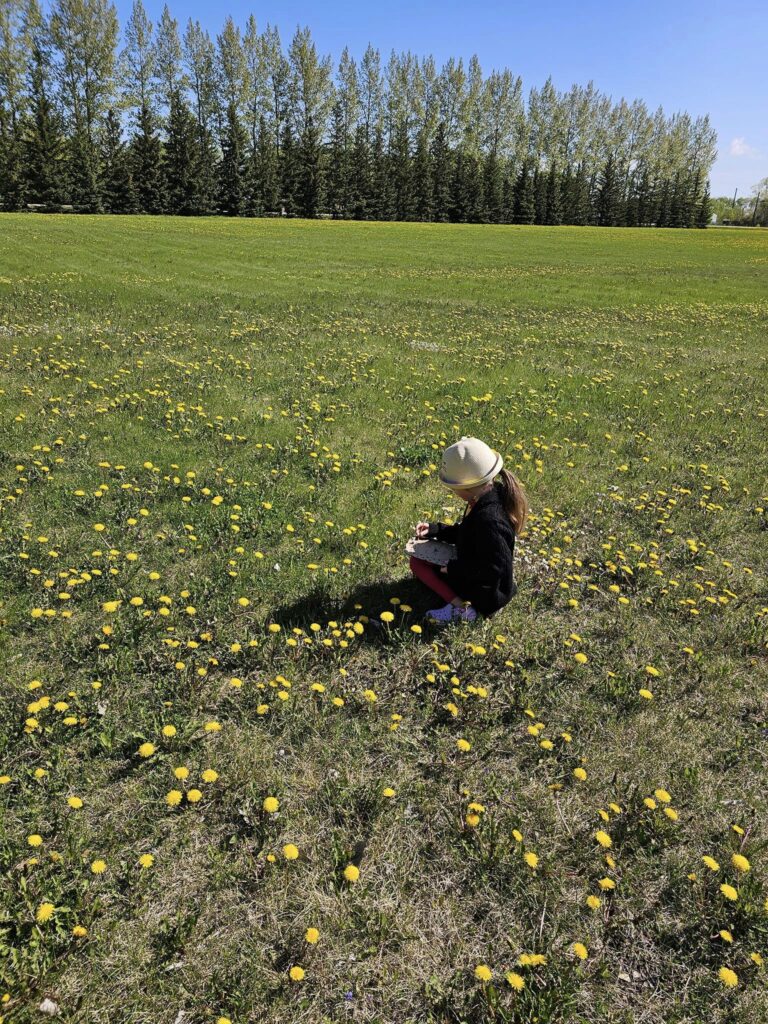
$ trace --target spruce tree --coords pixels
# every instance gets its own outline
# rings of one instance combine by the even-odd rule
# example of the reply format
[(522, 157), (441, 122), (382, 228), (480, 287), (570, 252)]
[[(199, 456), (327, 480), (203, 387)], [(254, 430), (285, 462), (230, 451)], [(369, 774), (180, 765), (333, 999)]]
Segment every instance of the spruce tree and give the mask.
[(262, 113), (258, 124), (256, 145), (249, 162), (246, 213), (250, 216), (258, 216), (275, 211), (277, 207), (278, 179), (277, 155), (271, 131)]
[(491, 148), (485, 156), (483, 170), (483, 187), (485, 211), (485, 218), (488, 222), (497, 224), (503, 222), (503, 205), (504, 201), (503, 190), (504, 181), (502, 168), (495, 149)]
[(396, 128), (392, 138), (388, 160), (394, 204), (394, 219), (401, 221), (411, 220), (413, 215), (412, 161), (410, 151), (410, 142), (407, 124), (402, 118)]
[(136, 131), (131, 140), (129, 149), (132, 167), (132, 177), (139, 210), (144, 213), (159, 214), (163, 212), (166, 206), (163, 172), (161, 159), (162, 149), (160, 138), (154, 128), (153, 117), (149, 105), (145, 104), (140, 108)]
[(661, 227), (670, 227), (670, 181), (665, 177), (657, 181), (655, 190), (656, 194), (656, 226)]
[(30, 83), (29, 88), (30, 112), (24, 135), (24, 157), (26, 188), (26, 200), (31, 203), (55, 206), (64, 201), (63, 185), (64, 169), (64, 143), (60, 118), (54, 106), (47, 87), (45, 58), (40, 48), (35, 46), (30, 67)]
[(371, 211), (374, 219), (381, 220), (392, 220), (394, 216), (394, 199), (390, 173), (389, 158), (385, 148), (383, 128), (379, 124), (375, 130), (372, 154), (372, 172)]
[(508, 224), (513, 223), (514, 197), (514, 177), (512, 160), (505, 160), (502, 182), (502, 196), (501, 223)]
[(104, 212), (115, 214), (135, 213), (138, 207), (132, 179), (129, 154), (122, 140), (122, 130), (117, 116), (113, 110), (109, 108), (105, 121), (101, 169), (101, 189)]
[(523, 161), (515, 183), (514, 190), (513, 221), (518, 224), (533, 224), (535, 220), (535, 206), (534, 179), (530, 172), (529, 162), (527, 158)]
[(433, 188), (430, 153), (426, 130), (423, 126), (418, 132), (413, 162), (413, 187), (414, 199), (412, 215), (415, 219), (423, 221), (433, 221)]
[(295, 142), (289, 122), (287, 120), (283, 128), (279, 159), (279, 193), (277, 207), (279, 213), (282, 206), (285, 210), (285, 214), (291, 216), (296, 215), (297, 210), (298, 176), (298, 161)]
[(710, 185), (707, 180), (701, 200), (697, 208), (695, 226), (698, 228), (707, 228), (711, 220), (711, 208)]
[(573, 203), (571, 223), (578, 226), (584, 226), (592, 222), (592, 212), (590, 198), (590, 183), (582, 160), (577, 167), (572, 186)]
[(239, 119), (234, 102), (230, 101), (227, 108), (225, 129), (222, 141), (222, 156), (219, 168), (218, 208), (221, 213), (228, 216), (242, 216), (246, 211), (247, 185), (247, 133)]
[(350, 213), (356, 219), (368, 219), (370, 212), (372, 182), (370, 149), (366, 134), (365, 125), (361, 123), (357, 126), (351, 153), (350, 174)]
[(685, 226), (685, 195), (686, 187), (685, 183), (681, 178), (680, 172), (677, 170), (672, 186), (669, 207), (669, 227), (677, 228)]
[(346, 138), (342, 106), (339, 100), (333, 106), (331, 117), (331, 125), (326, 194), (329, 211), (334, 218), (344, 218), (348, 216), (348, 194), (349, 188), (348, 181), (350, 169), (346, 147)]
[(534, 171), (533, 184), (535, 216), (535, 223), (541, 225), (547, 223), (547, 177), (537, 165)]
[(598, 225), (603, 226), (614, 226), (617, 222), (619, 196), (618, 195), (618, 184), (616, 168), (613, 154), (610, 153), (605, 165), (599, 186), (597, 206)]
[(181, 215), (193, 215), (198, 211), (199, 203), (197, 173), (199, 166), (199, 155), (197, 139), (197, 127), (194, 117), (181, 96), (179, 89), (175, 88), (171, 94), (167, 128), (167, 137), (164, 148), (162, 161), (166, 190), (167, 213)]
[(555, 161), (552, 160), (547, 177), (546, 206), (546, 216), (545, 223), (551, 225), (560, 225), (562, 222), (562, 208), (560, 188), (560, 178)]
[(637, 225), (642, 227), (650, 224), (653, 219), (653, 206), (651, 184), (649, 172), (647, 164), (644, 161), (639, 171), (639, 178), (636, 172), (635, 178), (636, 182), (636, 210), (635, 215)]
[(451, 164), (451, 154), (446, 139), (445, 123), (441, 120), (438, 124), (430, 148), (430, 158), (432, 185), (432, 213), (434, 221), (443, 222), (448, 221), (450, 214), (452, 169)]
[(301, 216), (309, 218), (316, 217), (324, 202), (324, 171), (318, 129), (311, 114), (301, 136), (297, 152), (297, 184), (296, 195), (297, 211)]
[(73, 135), (68, 139), (67, 152), (67, 163), (68, 189), (75, 212), (84, 213), (99, 213), (103, 211), (98, 181), (98, 164), (96, 150), (83, 130), (75, 129)]

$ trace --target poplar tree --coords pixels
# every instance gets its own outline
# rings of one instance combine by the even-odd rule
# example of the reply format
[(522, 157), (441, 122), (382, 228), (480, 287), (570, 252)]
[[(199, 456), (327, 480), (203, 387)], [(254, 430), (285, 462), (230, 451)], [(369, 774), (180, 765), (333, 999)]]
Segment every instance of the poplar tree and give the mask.
[(31, 203), (54, 206), (64, 201), (64, 145), (61, 120), (50, 96), (49, 66), (41, 46), (36, 44), (29, 63), (29, 98), (30, 108), (23, 137), (26, 200)]

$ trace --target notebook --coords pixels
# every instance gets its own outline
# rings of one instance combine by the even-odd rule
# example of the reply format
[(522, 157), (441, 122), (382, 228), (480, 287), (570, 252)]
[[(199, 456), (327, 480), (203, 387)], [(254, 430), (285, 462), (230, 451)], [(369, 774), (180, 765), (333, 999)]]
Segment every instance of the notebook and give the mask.
[(424, 539), (410, 538), (406, 545), (406, 552), (432, 564), (444, 566), (450, 561), (457, 557), (457, 547), (452, 544), (431, 539)]

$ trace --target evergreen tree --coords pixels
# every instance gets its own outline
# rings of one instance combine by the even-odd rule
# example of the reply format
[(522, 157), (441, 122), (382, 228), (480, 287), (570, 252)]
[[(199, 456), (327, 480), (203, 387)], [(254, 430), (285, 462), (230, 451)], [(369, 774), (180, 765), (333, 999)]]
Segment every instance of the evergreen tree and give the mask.
[(298, 175), (298, 159), (295, 142), (289, 122), (285, 120), (279, 156), (279, 182), (278, 213), (281, 206), (285, 209), (286, 215), (295, 215), (297, 211)]
[(296, 195), (297, 211), (303, 217), (314, 218), (321, 209), (324, 199), (324, 172), (318, 129), (311, 114), (301, 136), (297, 154), (297, 184)]
[(383, 127), (379, 125), (375, 129), (372, 153), (372, 178), (371, 201), (370, 207), (373, 219), (382, 220), (391, 220), (394, 216), (394, 200), (391, 182), (388, 155), (385, 150)]
[(430, 148), (430, 159), (432, 186), (432, 200), (431, 205), (434, 220), (440, 222), (448, 221), (450, 214), (452, 170), (451, 163), (451, 154), (447, 143), (445, 125), (442, 119), (437, 126)]
[(193, 215), (199, 211), (199, 199), (197, 173), (199, 168), (199, 152), (197, 138), (197, 128), (194, 117), (182, 98), (178, 88), (174, 88), (171, 94), (167, 128), (167, 137), (163, 153), (163, 167), (166, 190), (166, 212), (181, 215)]
[(534, 169), (533, 187), (534, 195), (535, 223), (541, 225), (547, 223), (547, 177), (538, 166)]
[(257, 216), (270, 212), (277, 210), (278, 188), (278, 175), (277, 156), (272, 133), (263, 114), (259, 118), (256, 146), (249, 162), (247, 214), (251, 216)]
[(674, 181), (672, 185), (669, 207), (669, 226), (676, 228), (685, 226), (686, 206), (685, 196), (686, 188), (685, 183), (681, 178), (679, 170), (675, 175)]
[(63, 202), (64, 168), (64, 146), (61, 121), (51, 99), (46, 80), (46, 64), (43, 51), (36, 45), (31, 59), (29, 94), (31, 108), (24, 135), (26, 194), (27, 202), (54, 206)]
[(509, 224), (514, 222), (514, 178), (512, 164), (511, 160), (507, 160), (505, 166), (502, 183), (502, 200), (501, 223)]
[(115, 214), (135, 213), (138, 207), (132, 179), (129, 154), (122, 140), (122, 130), (118, 118), (111, 108), (107, 113), (105, 124), (101, 168), (102, 177), (101, 188), (105, 212)]
[(670, 181), (665, 177), (656, 183), (656, 226), (661, 227), (670, 227)]
[(434, 216), (433, 203), (433, 189), (430, 154), (426, 130), (423, 126), (418, 132), (412, 168), (413, 186), (413, 215), (415, 219), (426, 221), (432, 221)]
[(485, 156), (483, 168), (483, 188), (485, 207), (485, 218), (488, 222), (497, 224), (503, 222), (503, 186), (504, 182), (502, 168), (495, 149), (491, 148)]
[(346, 145), (346, 136), (343, 113), (341, 102), (337, 101), (334, 105), (331, 117), (331, 126), (330, 147), (327, 178), (327, 199), (329, 211), (334, 218), (344, 218), (348, 216), (350, 167)]
[(364, 124), (359, 124), (355, 132), (355, 137), (352, 150), (350, 173), (350, 191), (351, 215), (357, 219), (365, 219), (369, 218), (372, 187), (371, 154)]
[(246, 210), (247, 188), (247, 133), (239, 119), (234, 101), (230, 101), (227, 108), (225, 129), (222, 141), (222, 157), (219, 167), (218, 207), (220, 212), (228, 216), (242, 216)]
[(161, 154), (162, 149), (160, 139), (154, 129), (153, 116), (149, 107), (146, 103), (139, 110), (137, 129), (130, 143), (130, 155), (132, 167), (132, 176), (138, 207), (141, 212), (152, 214), (162, 213), (166, 205)]
[(707, 180), (701, 200), (697, 208), (695, 226), (698, 228), (707, 228), (711, 220), (711, 208), (710, 185)]
[(534, 179), (530, 172), (528, 159), (524, 159), (515, 183), (514, 190), (513, 222), (519, 224), (533, 224), (535, 220), (535, 206)]
[(552, 225), (558, 225), (562, 223), (562, 209), (560, 187), (560, 180), (557, 168), (556, 163), (552, 160), (547, 177), (546, 206), (546, 216), (545, 223)]
[(578, 164), (572, 185), (572, 191), (573, 201), (571, 219), (571, 223), (578, 226), (583, 226), (592, 223), (592, 211), (590, 197), (590, 184), (583, 161)]
[(68, 139), (67, 156), (69, 193), (76, 212), (89, 213), (99, 213), (103, 210), (98, 181), (98, 158), (95, 150), (84, 130), (75, 130), (74, 134)]
[(614, 226), (617, 222), (619, 201), (617, 172), (614, 158), (611, 152), (604, 168), (599, 187), (597, 206), (598, 225), (603, 226)]
[(399, 221), (406, 221), (412, 219), (413, 211), (412, 164), (410, 149), (410, 141), (406, 122), (403, 118), (398, 124), (391, 140), (388, 163), (394, 203), (394, 218)]
[(640, 168), (639, 179), (636, 174), (636, 212), (635, 216), (637, 225), (642, 227), (650, 224), (653, 220), (653, 201), (650, 177), (648, 167), (644, 162)]

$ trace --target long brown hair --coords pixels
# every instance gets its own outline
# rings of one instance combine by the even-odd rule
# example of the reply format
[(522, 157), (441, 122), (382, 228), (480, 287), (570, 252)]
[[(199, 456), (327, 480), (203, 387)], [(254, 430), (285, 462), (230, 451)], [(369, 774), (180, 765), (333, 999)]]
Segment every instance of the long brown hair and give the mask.
[(516, 535), (520, 535), (525, 527), (529, 510), (529, 503), (524, 487), (514, 474), (506, 468), (502, 468), (498, 475), (498, 482), (500, 486), (503, 506), (510, 519)]

